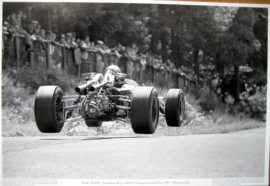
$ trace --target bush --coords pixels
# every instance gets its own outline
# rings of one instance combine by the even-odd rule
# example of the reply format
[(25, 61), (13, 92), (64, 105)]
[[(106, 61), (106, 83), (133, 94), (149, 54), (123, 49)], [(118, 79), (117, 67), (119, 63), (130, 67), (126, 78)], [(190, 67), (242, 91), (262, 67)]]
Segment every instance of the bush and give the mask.
[(15, 87), (18, 84), (22, 85), (21, 86), (30, 90), (30, 93), (35, 93), (39, 86), (46, 85), (55, 85), (60, 86), (63, 90), (63, 91), (67, 92), (73, 89), (81, 79), (82, 82), (82, 79), (69, 75), (67, 75), (60, 71), (52, 70), (49, 71), (39, 67), (27, 67), (25, 66), (19, 69), (12, 68), (5, 71), (4, 70), (4, 74), (8, 75), (9, 77), (13, 79)]
[(214, 93), (210, 94), (210, 91), (208, 87), (204, 86), (205, 87), (199, 88), (193, 87), (189, 92), (194, 98), (195, 99), (193, 105), (197, 105), (200, 106), (201, 110), (202, 111), (207, 112), (220, 111), (225, 112), (226, 108), (226, 107), (219, 99)]

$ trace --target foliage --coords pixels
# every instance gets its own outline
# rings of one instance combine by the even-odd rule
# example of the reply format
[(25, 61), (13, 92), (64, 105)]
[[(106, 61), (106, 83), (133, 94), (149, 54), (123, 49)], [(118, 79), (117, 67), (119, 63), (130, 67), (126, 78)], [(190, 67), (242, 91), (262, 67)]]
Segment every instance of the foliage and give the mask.
[(5, 70), (5, 74), (12, 78), (15, 87), (18, 84), (23, 87), (29, 90), (31, 94), (32, 93), (35, 93), (39, 86), (46, 85), (57, 85), (61, 87), (64, 91), (68, 91), (77, 85), (77, 83), (81, 81), (81, 79), (66, 74), (55, 70), (46, 71), (45, 72), (43, 68), (39, 67), (30, 67), (24, 66), (19, 69), (11, 68)]
[[(197, 80), (198, 85), (202, 78), (202, 85), (207, 82), (215, 76), (223, 77), (230, 73), (234, 73), (234, 77), (235, 83), (229, 88), (237, 90), (234, 96), (235, 100), (239, 100), (240, 90), (239, 86), (240, 78), (239, 66), (249, 66), (254, 70), (249, 79), (250, 82), (256, 82), (257, 74), (261, 74), (265, 81), (267, 72), (267, 28), (268, 8), (231, 7), (176, 5), (146, 4), (96, 3), (4, 3), (4, 17), (19, 10), (28, 11), (28, 7), (32, 6), (33, 12), (33, 18), (40, 20), (41, 26), (47, 29), (53, 27), (49, 25), (56, 25), (54, 32), (75, 32), (80, 39), (85, 35), (90, 35), (90, 41), (104, 40), (109, 47), (113, 47), (119, 43), (125, 46), (130, 46), (134, 43), (138, 46), (139, 52), (162, 58), (163, 63), (167, 63), (169, 58), (174, 63), (176, 67), (183, 67), (188, 69), (192, 69), (193, 73), (188, 74)], [(49, 84), (56, 79), (52, 75), (48, 74), (48, 80), (42, 80)], [(39, 83), (40, 79), (36, 82), (32, 81), (29, 74), (29, 83), (36, 88)], [(200, 67), (206, 66), (215, 67), (204, 70)], [(66, 87), (70, 86), (60, 80), (59, 84), (63, 84)], [(25, 75), (22, 68), (22, 75), (17, 77), (23, 78)], [(53, 15), (49, 14), (53, 11)]]

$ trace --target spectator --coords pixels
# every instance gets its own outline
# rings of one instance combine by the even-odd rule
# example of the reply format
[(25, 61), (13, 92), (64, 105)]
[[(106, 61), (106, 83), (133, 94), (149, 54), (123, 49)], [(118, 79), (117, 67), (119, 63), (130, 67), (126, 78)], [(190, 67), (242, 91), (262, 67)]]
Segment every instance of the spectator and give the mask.
[(130, 49), (129, 47), (127, 50), (127, 52), (129, 60), (133, 61), (134, 62), (138, 59), (137, 55), (138, 49), (135, 43), (133, 43)]
[(19, 20), (17, 19), (17, 15), (14, 13), (11, 14), (11, 15), (6, 18), (6, 20), (9, 24), (10, 27), (14, 28), (15, 31), (17, 29), (15, 28), (19, 26)]
[(105, 64), (103, 60), (104, 60), (103, 56), (105, 53), (105, 51), (103, 49), (104, 45), (103, 47), (104, 44), (103, 41), (98, 40), (96, 46), (96, 51), (102, 55), (96, 55), (96, 59), (97, 63), (96, 64), (96, 68), (98, 73), (102, 73), (103, 71), (104, 66)]
[(39, 25), (37, 25), (34, 31), (34, 34), (37, 39), (40, 39), (40, 34), (41, 26)]
[(121, 46), (121, 50), (120, 48), (119, 53), (121, 56), (126, 56), (126, 47), (125, 46)]
[(68, 48), (70, 48), (70, 46), (67, 42), (66, 39), (65, 34), (61, 34), (60, 43), (61, 44), (65, 47)]
[(70, 47), (72, 43), (72, 34), (71, 33), (67, 33), (66, 36), (66, 42)]
[[(33, 48), (32, 38), (30, 34), (25, 30), (23, 29), (22, 24), (22, 19), (26, 20), (26, 14), (23, 14), (23, 12), (19, 10), (17, 14), (13, 14), (10, 18), (11, 23), (12, 22), (15, 33), (16, 34), (20, 35), (25, 37), (25, 49), (27, 52), (31, 52), (34, 51)], [(24, 26), (25, 28), (25, 25)]]
[(76, 42), (76, 38), (73, 36), (72, 35), (71, 42), (71, 48), (78, 48), (78, 44)]
[(32, 20), (31, 23), (30, 21), (26, 27), (26, 31), (31, 35), (34, 35), (35, 33), (36, 27), (37, 29), (38, 22), (36, 20)]
[(106, 53), (103, 49), (104, 45), (103, 47), (104, 44), (103, 41), (98, 40), (96, 46), (97, 50), (96, 48), (97, 52), (98, 52), (104, 55)]
[(53, 35), (52, 31), (48, 31), (48, 33), (46, 37), (46, 40), (50, 41), (54, 40), (52, 39)]
[(82, 55), (81, 57), (83, 61), (87, 60), (88, 58), (88, 50), (90, 47), (90, 45), (89, 36), (85, 36), (84, 38), (85, 39), (81, 41), (79, 47), (80, 45), (81, 52), (82, 50)]
[(90, 38), (91, 37), (87, 36), (86, 35), (85, 42), (88, 48), (90, 48)]
[(8, 31), (9, 23), (5, 21), (3, 27), (3, 33), (8, 33)]
[(44, 29), (41, 29), (40, 32), (40, 38), (41, 40), (45, 40), (46, 38), (46, 33)]
[(81, 41), (78, 37), (76, 41), (76, 42), (78, 45), (79, 46)]
[(90, 50), (95, 51), (96, 51), (96, 47), (94, 42), (90, 42)]
[(46, 34), (44, 29), (42, 29), (41, 28), (40, 32), (39, 36), (40, 35), (39, 39), (40, 41), (39, 46), (41, 50), (47, 50), (47, 46), (45, 42), (47, 41), (46, 38)]
[(111, 51), (111, 50), (107, 45), (103, 44), (102, 47), (102, 48), (105, 52), (106, 53), (110, 53)]
[(66, 42), (65, 39), (65, 35), (63, 34), (60, 35), (60, 41), (58, 42), (64, 46)]
[(119, 59), (122, 55), (119, 53), (121, 51), (122, 45), (118, 43), (118, 45), (112, 49), (112, 50)]
[(76, 33), (75, 32), (71, 32), (72, 37), (76, 38)]
[(56, 41), (56, 34), (54, 33), (52, 33), (52, 41)]

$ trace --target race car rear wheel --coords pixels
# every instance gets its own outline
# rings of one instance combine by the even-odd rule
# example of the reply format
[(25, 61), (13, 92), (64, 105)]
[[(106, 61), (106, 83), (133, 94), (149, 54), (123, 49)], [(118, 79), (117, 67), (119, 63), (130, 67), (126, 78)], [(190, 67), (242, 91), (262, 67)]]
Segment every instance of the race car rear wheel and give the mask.
[(102, 121), (93, 121), (86, 119), (85, 118), (85, 122), (88, 127), (101, 127), (102, 125)]
[(181, 126), (181, 124), (184, 118), (185, 106), (184, 92), (180, 89), (170, 89), (167, 93), (167, 98), (165, 104), (165, 118), (168, 125), (168, 126), (177, 127)]
[(132, 96), (131, 109), (131, 116), (130, 114), (131, 123), (133, 130), (135, 133), (144, 134), (153, 134), (155, 131), (158, 123), (159, 115), (159, 107), (158, 94), (156, 90), (152, 87), (137, 87), (134, 91)]
[(36, 122), (38, 128), (40, 132), (47, 133), (57, 133), (61, 131), (63, 127), (63, 101), (62, 103), (63, 92), (60, 87), (56, 86), (40, 86), (35, 96), (34, 110)]

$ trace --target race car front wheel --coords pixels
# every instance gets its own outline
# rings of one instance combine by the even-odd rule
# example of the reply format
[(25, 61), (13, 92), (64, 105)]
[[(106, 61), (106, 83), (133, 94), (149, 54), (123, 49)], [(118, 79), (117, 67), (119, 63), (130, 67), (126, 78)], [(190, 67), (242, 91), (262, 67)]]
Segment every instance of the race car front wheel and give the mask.
[(56, 86), (41, 86), (37, 91), (35, 98), (34, 110), (36, 122), (37, 126), (40, 131), (40, 132), (47, 133), (57, 133), (61, 131), (63, 127), (63, 103), (62, 101), (63, 93), (60, 87)]
[(167, 98), (165, 104), (165, 118), (168, 125), (169, 126), (173, 127), (177, 127), (181, 126), (182, 121), (183, 123), (185, 108), (185, 103), (184, 94), (182, 90), (180, 89), (170, 89), (167, 93)]
[(158, 123), (159, 115), (159, 105), (158, 94), (156, 90), (152, 87), (137, 87), (134, 91), (132, 95), (131, 108), (131, 116), (130, 114), (131, 123), (133, 130), (135, 133), (144, 134), (153, 134), (155, 131)]

